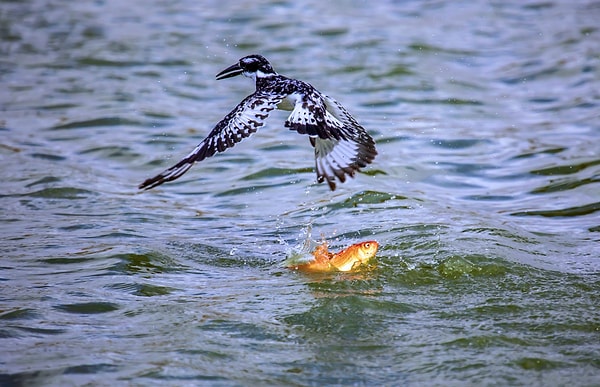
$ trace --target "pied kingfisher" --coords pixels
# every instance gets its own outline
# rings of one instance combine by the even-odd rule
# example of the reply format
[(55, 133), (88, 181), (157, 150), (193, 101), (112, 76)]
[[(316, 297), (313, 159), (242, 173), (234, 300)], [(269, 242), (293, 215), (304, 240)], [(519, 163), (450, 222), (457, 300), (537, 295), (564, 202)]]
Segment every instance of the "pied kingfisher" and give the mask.
[(242, 74), (253, 79), (256, 84), (256, 91), (244, 99), (212, 129), (208, 135), (195, 149), (179, 162), (156, 176), (148, 179), (139, 185), (139, 189), (149, 189), (178, 178), (190, 169), (194, 163), (224, 151), (258, 130), (264, 123), (270, 112), (276, 108), (292, 111), (284, 126), (308, 137), (315, 150), (317, 181), (320, 183), (326, 180), (332, 192), (336, 187), (335, 178), (344, 183), (347, 175), (353, 177), (356, 171), (372, 162), (377, 153), (373, 139), (346, 110), (343, 106), (332, 98), (321, 93), (308, 83), (285, 77), (276, 73), (269, 62), (262, 55), (250, 55), (240, 59), (237, 63), (216, 74), (217, 81)]

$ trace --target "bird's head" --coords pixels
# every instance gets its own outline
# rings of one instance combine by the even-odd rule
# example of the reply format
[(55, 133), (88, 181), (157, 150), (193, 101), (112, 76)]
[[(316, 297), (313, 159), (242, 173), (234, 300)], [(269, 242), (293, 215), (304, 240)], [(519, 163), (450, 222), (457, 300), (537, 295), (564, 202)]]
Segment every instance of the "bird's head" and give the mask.
[(268, 77), (276, 74), (268, 60), (260, 55), (254, 54), (242, 58), (235, 64), (225, 69), (216, 75), (216, 79), (219, 80), (228, 78), (243, 74), (243, 75), (254, 79)]

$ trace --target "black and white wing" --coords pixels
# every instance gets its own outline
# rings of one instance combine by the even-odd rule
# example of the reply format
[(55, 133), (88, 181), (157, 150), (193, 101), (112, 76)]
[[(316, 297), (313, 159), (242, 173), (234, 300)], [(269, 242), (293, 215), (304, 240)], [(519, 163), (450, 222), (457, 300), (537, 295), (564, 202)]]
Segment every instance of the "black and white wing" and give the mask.
[(173, 181), (183, 175), (196, 163), (234, 146), (234, 145), (258, 130), (264, 123), (269, 114), (281, 102), (285, 95), (276, 95), (257, 92), (247, 97), (219, 122), (216, 125), (206, 138), (189, 154), (176, 164), (157, 175), (144, 181), (138, 188), (148, 190), (169, 181)]
[(315, 150), (315, 160), (318, 183), (326, 181), (332, 191), (336, 188), (336, 177), (341, 183), (345, 182), (347, 176), (353, 177), (355, 173), (373, 161), (377, 153), (374, 140), (366, 131), (347, 111), (344, 107), (332, 98), (321, 94), (314, 90), (313, 94), (309, 95), (306, 100), (298, 100), (285, 125), (291, 129), (310, 136), (310, 141)]

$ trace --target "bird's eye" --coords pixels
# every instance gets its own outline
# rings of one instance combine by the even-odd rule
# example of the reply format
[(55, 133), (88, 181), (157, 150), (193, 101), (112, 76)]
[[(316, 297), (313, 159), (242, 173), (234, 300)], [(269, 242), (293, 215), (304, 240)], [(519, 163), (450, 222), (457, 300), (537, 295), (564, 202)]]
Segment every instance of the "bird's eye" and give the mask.
[(253, 72), (258, 70), (258, 67), (259, 65), (257, 61), (242, 61), (239, 65), (247, 71)]

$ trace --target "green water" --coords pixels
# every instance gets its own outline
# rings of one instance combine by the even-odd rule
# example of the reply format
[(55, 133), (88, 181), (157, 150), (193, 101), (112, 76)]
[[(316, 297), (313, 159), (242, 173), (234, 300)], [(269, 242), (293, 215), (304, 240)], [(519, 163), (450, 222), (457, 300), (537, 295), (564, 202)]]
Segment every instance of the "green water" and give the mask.
[[(0, 2), (0, 335), (0, 385), (191, 385), (368, 385), (465, 385), (600, 386), (600, 106), (600, 5), (593, 1), (514, 2), (447, 2), (127, 1), (72, 2), (53, 0)], [(230, 109), (254, 89), (246, 78), (215, 81), (214, 75), (250, 52), (264, 54), (279, 73), (306, 81), (343, 103), (376, 140), (379, 154), (374, 163), (334, 192), (315, 181), (312, 150), (307, 139), (282, 127), (288, 112), (273, 112), (265, 127), (235, 148), (195, 166), (183, 178), (148, 192), (138, 193), (137, 185), (186, 155)], [(381, 244), (373, 267), (356, 273), (304, 274), (282, 268), (282, 262), (304, 243), (311, 227), (313, 240), (327, 239), (335, 251), (362, 240), (375, 239)]]

